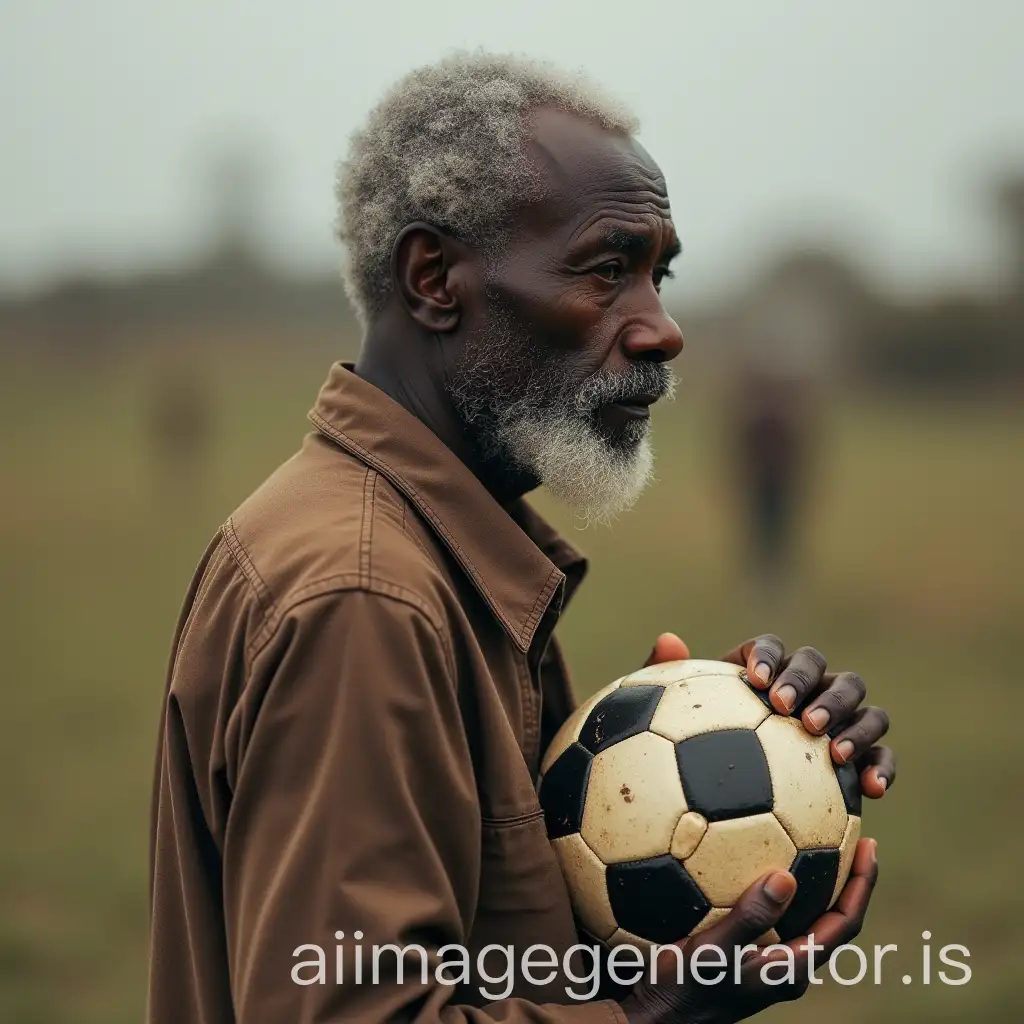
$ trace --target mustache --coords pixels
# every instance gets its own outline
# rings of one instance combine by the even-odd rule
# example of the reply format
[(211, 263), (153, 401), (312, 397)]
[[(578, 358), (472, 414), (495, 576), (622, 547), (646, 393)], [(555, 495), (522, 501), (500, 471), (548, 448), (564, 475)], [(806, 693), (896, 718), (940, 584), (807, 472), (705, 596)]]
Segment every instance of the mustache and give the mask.
[(630, 364), (627, 370), (621, 373), (598, 371), (585, 379), (573, 396), (573, 405), (579, 414), (593, 413), (603, 406), (613, 402), (634, 402), (645, 401), (653, 397), (658, 400), (672, 400), (675, 396), (678, 381), (672, 369), (665, 363), (638, 362)]

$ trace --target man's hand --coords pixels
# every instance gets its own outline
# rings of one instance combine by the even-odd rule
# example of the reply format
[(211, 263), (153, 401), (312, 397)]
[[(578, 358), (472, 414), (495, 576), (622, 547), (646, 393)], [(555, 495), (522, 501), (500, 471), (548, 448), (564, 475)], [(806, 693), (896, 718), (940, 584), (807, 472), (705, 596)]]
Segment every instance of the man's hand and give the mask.
[[(829, 734), (831, 755), (836, 764), (854, 763), (858, 766), (863, 795), (876, 799), (883, 796), (896, 778), (895, 756), (889, 747), (876, 745), (889, 729), (888, 715), (881, 708), (861, 705), (867, 691), (861, 676), (851, 672), (827, 673), (825, 658), (813, 647), (800, 647), (787, 657), (782, 640), (770, 633), (740, 645), (720, 659), (744, 667), (748, 682), (756, 689), (769, 691), (769, 698), (777, 713), (785, 715), (798, 714), (805, 729), (813, 735)], [(646, 665), (690, 658), (688, 646), (675, 634), (665, 633), (659, 636)]]
[[(862, 839), (857, 846), (850, 877), (835, 906), (815, 923), (809, 936), (791, 940), (784, 948), (757, 948), (757, 939), (780, 919), (796, 891), (795, 879), (787, 872), (771, 872), (746, 891), (729, 914), (707, 930), (677, 944), (681, 954), (682, 974), (675, 950), (664, 950), (659, 957), (656, 982), (643, 978), (621, 1005), (630, 1024), (733, 1024), (779, 1002), (800, 998), (810, 984), (812, 970), (819, 969), (838, 946), (851, 942), (859, 934), (877, 875), (876, 843), (871, 839)], [(693, 976), (694, 957), (699, 947), (715, 947), (697, 955), (697, 966), (702, 979), (711, 980), (724, 971), (724, 977), (715, 984), (703, 984)], [(740, 961), (738, 981), (736, 969), (737, 956)], [(787, 973), (792, 956), (792, 975)], [(786, 978), (783, 984), (770, 984)]]

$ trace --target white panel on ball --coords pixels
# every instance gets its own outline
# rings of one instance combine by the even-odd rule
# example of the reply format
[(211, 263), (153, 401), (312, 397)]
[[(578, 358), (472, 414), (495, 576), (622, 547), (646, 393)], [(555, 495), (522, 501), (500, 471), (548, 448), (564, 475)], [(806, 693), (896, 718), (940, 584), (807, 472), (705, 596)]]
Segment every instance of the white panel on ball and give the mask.
[(702, 733), (731, 729), (755, 729), (770, 713), (763, 703), (738, 677), (698, 675), (667, 687), (657, 707), (650, 729), (675, 743)]
[(614, 744), (595, 756), (589, 777), (581, 829), (584, 840), (607, 865), (668, 854), (676, 826), (687, 807), (676, 763), (674, 746), (667, 740), (651, 732), (643, 732)]
[(552, 844), (571, 895), (574, 910), (582, 925), (596, 938), (603, 941), (609, 938), (617, 926), (608, 897), (605, 875), (605, 866), (577, 832), (554, 840)]
[(829, 752), (830, 740), (828, 736), (812, 736), (797, 719), (771, 715), (757, 730), (767, 761), (772, 783), (774, 812), (794, 842), (801, 850), (819, 848), (838, 847), (846, 831), (847, 815), (842, 794)]
[(683, 865), (714, 907), (731, 907), (748, 887), (769, 870), (788, 870), (796, 855), (797, 849), (773, 814), (765, 813), (711, 823), (696, 851)]
[(704, 816), (696, 812), (686, 811), (681, 817), (673, 832), (671, 847), (669, 851), (675, 859), (682, 861), (693, 854), (707, 830), (709, 824)]
[(656, 684), (665, 686), (690, 679), (706, 676), (729, 677), (741, 678), (742, 667), (723, 662), (703, 659), (689, 659), (681, 661), (665, 662), (640, 669), (626, 676), (620, 681), (622, 686), (631, 686)]

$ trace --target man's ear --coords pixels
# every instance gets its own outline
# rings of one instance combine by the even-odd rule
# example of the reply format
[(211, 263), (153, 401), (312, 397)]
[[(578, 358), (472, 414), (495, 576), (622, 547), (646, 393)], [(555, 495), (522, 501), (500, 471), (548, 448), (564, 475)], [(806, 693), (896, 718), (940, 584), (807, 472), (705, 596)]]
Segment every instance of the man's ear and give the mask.
[(452, 267), (464, 254), (464, 247), (449, 235), (433, 226), (420, 221), (403, 227), (392, 249), (392, 277), (398, 298), (410, 316), (430, 333), (446, 333), (455, 330), (461, 318), (462, 304), (457, 278), (452, 275)]

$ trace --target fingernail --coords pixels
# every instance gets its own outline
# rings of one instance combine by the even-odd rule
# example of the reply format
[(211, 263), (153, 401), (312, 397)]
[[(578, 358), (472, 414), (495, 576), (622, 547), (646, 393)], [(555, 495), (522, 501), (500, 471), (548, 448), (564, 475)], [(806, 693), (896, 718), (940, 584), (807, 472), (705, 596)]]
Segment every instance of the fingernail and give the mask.
[(763, 683), (767, 683), (771, 676), (771, 667), (766, 663), (760, 662), (755, 665), (753, 674)]
[(777, 904), (782, 904), (790, 897), (792, 890), (788, 875), (781, 872), (776, 872), (770, 876), (763, 886), (763, 891), (768, 898)]
[(887, 779), (884, 777), (876, 774), (876, 778), (882, 790), (883, 794), (886, 791), (888, 783)]
[(870, 843), (870, 849), (871, 859), (873, 863), (877, 863), (877, 841), (871, 838)]
[(786, 684), (776, 689), (775, 694), (788, 711), (792, 711), (796, 698), (796, 689), (792, 685)]
[(852, 755), (855, 749), (854, 744), (851, 740), (843, 740), (837, 744), (835, 749), (836, 755), (840, 758), (841, 762), (845, 764)]
[(825, 708), (819, 707), (807, 713), (807, 721), (813, 729), (819, 731), (824, 730), (828, 723), (830, 717), (829, 713)]

